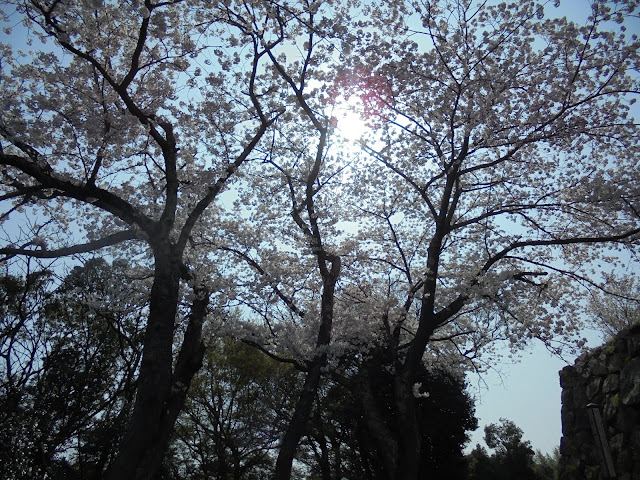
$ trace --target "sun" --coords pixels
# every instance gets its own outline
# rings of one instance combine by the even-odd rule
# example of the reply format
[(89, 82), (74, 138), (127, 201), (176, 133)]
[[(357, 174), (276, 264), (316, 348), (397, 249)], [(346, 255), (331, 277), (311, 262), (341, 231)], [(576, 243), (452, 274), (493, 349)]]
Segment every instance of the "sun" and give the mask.
[(362, 111), (362, 101), (352, 96), (348, 101), (339, 101), (335, 104), (332, 112), (332, 116), (335, 121), (335, 131), (338, 136), (350, 142), (358, 142), (370, 128), (364, 118)]
[(373, 133), (376, 127), (385, 122), (391, 112), (393, 103), (393, 95), (388, 81), (384, 77), (365, 68), (355, 68), (338, 72), (333, 83), (329, 89), (332, 122), (338, 135), (342, 138), (352, 143), (358, 143), (365, 134)]

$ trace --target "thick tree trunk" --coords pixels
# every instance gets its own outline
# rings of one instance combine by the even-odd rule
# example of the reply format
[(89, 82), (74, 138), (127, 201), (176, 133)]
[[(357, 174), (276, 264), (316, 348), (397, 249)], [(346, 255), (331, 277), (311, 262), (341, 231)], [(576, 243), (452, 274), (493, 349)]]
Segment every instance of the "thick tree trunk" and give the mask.
[(388, 480), (394, 480), (394, 476), (398, 459), (398, 444), (395, 439), (394, 432), (390, 427), (392, 419), (384, 417), (377, 403), (371, 387), (370, 378), (371, 374), (365, 365), (355, 385), (355, 391), (353, 392), (360, 400), (364, 418), (369, 436), (369, 444), (374, 443), (376, 455), (371, 459), (374, 461), (374, 470), (377, 466), (382, 472), (378, 471), (378, 478), (384, 478)]
[(374, 389), (377, 372), (376, 366), (370, 370), (367, 366), (363, 365), (352, 390), (355, 397), (359, 398), (368, 435), (367, 442), (372, 442), (375, 447), (364, 447), (373, 452), (371, 459), (378, 478), (383, 478), (387, 480), (417, 480), (419, 475), (421, 444), (421, 438), (416, 409), (416, 401), (413, 395), (413, 374), (402, 369), (393, 376), (393, 382), (389, 386), (393, 394), (389, 411), (382, 409), (380, 403), (386, 401), (376, 397)]
[(313, 404), (319, 384), (321, 376), (321, 364), (315, 364), (307, 374), (305, 380), (303, 388), (295, 408), (293, 416), (289, 424), (281, 443), (276, 465), (274, 480), (289, 480), (291, 475), (293, 462), (298, 445), (306, 427), (308, 420), (311, 416)]
[(176, 318), (179, 290), (179, 272), (176, 262), (172, 261), (170, 251), (156, 253), (155, 275), (150, 298), (150, 308), (143, 346), (143, 354), (137, 386), (136, 398), (131, 418), (125, 435), (121, 443), (119, 452), (107, 475), (107, 480), (152, 479), (155, 471), (142, 471), (142, 465), (149, 469), (148, 461), (150, 450), (160, 435), (162, 424), (165, 420), (167, 402), (170, 394), (172, 361), (172, 350), (174, 323)]
[(420, 460), (421, 442), (421, 438), (417, 419), (416, 402), (413, 396), (411, 375), (407, 374), (401, 374), (395, 377), (394, 386), (395, 407), (397, 416), (396, 428), (398, 443), (398, 456), (395, 476), (395, 480), (418, 480)]
[(198, 292), (191, 310), (191, 314), (181, 350), (176, 363), (175, 373), (172, 372), (174, 331), (179, 297), (180, 277), (180, 264), (168, 248), (160, 253), (156, 252), (156, 263), (154, 281), (151, 292), (149, 316), (144, 340), (142, 361), (139, 374), (134, 409), (118, 454), (106, 475), (107, 480), (151, 480), (159, 470), (178, 415), (182, 408), (191, 379), (201, 366), (204, 350), (201, 337), (202, 323), (208, 302), (208, 292)]

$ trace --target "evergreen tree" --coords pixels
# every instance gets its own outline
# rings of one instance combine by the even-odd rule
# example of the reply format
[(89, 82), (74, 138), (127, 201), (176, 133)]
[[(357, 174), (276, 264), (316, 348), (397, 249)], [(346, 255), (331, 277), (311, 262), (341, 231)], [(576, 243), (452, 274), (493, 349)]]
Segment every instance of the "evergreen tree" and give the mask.
[(469, 455), (470, 475), (470, 480), (553, 480), (539, 475), (534, 462), (535, 453), (528, 441), (522, 441), (523, 431), (508, 419), (501, 418), (499, 424), (492, 424), (485, 426), (485, 441), (488, 447), (494, 451), (489, 456), (485, 449), (478, 445)]
[[(385, 447), (376, 436), (375, 419), (370, 418), (374, 408), (389, 426), (393, 428), (393, 376), (379, 354), (370, 358), (365, 364), (366, 373), (361, 372), (361, 382), (352, 383), (350, 389), (331, 383), (320, 396), (314, 415), (311, 420), (308, 437), (309, 447), (314, 456), (313, 470), (318, 478), (329, 480), (333, 478), (366, 479), (387, 479), (390, 473), (379, 450)], [(478, 428), (473, 401), (465, 390), (465, 382), (456, 376), (444, 370), (428, 370), (422, 366), (415, 387), (417, 396), (419, 427), (422, 448), (420, 458), (420, 478), (437, 479), (465, 478), (467, 463), (462, 451), (468, 439), (467, 432)], [(369, 399), (363, 389), (372, 393)], [(368, 386), (363, 385), (362, 381), (368, 381)]]

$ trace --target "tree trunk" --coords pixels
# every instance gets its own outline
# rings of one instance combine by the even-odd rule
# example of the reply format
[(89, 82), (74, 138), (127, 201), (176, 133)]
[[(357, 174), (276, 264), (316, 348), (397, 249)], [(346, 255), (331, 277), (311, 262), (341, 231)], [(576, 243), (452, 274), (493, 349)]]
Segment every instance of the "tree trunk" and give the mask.
[(343, 479), (342, 470), (342, 465), (343, 465), (341, 449), (341, 441), (333, 435), (330, 439), (332, 450), (334, 453), (334, 470), (336, 479)]
[(316, 363), (307, 374), (305, 380), (303, 388), (295, 408), (293, 416), (282, 440), (276, 464), (274, 480), (289, 480), (291, 475), (293, 462), (297, 448), (311, 414), (313, 405), (321, 376), (321, 364)]
[(375, 448), (365, 447), (363, 454), (368, 450), (372, 451), (371, 459), (378, 478), (383, 478), (387, 480), (417, 480), (419, 475), (421, 444), (421, 438), (416, 409), (416, 400), (413, 395), (413, 374), (402, 369), (394, 375), (391, 387), (393, 398), (389, 407), (390, 411), (383, 410), (380, 405), (381, 399), (376, 397), (373, 387), (377, 369), (362, 365), (357, 380), (353, 385), (352, 394), (359, 398), (368, 435), (367, 443), (372, 442)]
[[(383, 472), (383, 477), (389, 480), (394, 480), (394, 476), (398, 459), (398, 444), (394, 437), (394, 433), (388, 424), (392, 419), (384, 417), (378, 406), (371, 387), (370, 378), (370, 373), (367, 366), (363, 366), (357, 382), (355, 382), (353, 394), (360, 399), (364, 418), (369, 436), (375, 446), (375, 455), (370, 457), (374, 463), (374, 469), (378, 466)], [(371, 446), (371, 442), (366, 442)]]
[(176, 364), (175, 373), (172, 373), (174, 329), (177, 313), (180, 283), (180, 263), (169, 247), (156, 251), (155, 277), (151, 292), (149, 316), (144, 340), (143, 351), (134, 407), (126, 432), (121, 442), (119, 452), (106, 475), (106, 480), (151, 480), (159, 470), (178, 415), (182, 408), (191, 379), (201, 366), (204, 350), (201, 337), (202, 323), (208, 302), (208, 292), (197, 290), (184, 340)]
[(413, 395), (411, 375), (403, 372), (395, 377), (394, 382), (394, 388), (395, 408), (397, 416), (396, 428), (398, 443), (398, 454), (395, 477), (395, 480), (418, 480), (420, 460), (421, 442), (421, 438), (417, 418), (416, 405), (416, 401)]
[[(137, 387), (136, 398), (131, 418), (125, 435), (121, 443), (119, 452), (107, 475), (107, 480), (140, 479), (151, 479), (155, 473), (153, 466), (148, 464), (148, 459), (151, 453), (150, 449), (161, 433), (161, 427), (166, 414), (166, 407), (171, 387), (172, 348), (174, 324), (176, 318), (179, 289), (179, 272), (176, 262), (172, 260), (170, 251), (156, 252), (154, 280), (150, 297), (150, 308), (143, 346), (143, 353)], [(141, 469), (144, 464), (146, 472)]]
[[(322, 368), (327, 364), (327, 352), (319, 354), (314, 360), (310, 369), (307, 373), (301, 394), (296, 405), (293, 416), (283, 438), (276, 463), (274, 480), (290, 480), (292, 465), (298, 445), (312, 412), (313, 403), (316, 396), (322, 374)], [(330, 344), (334, 309), (335, 288), (341, 269), (341, 262), (340, 257), (333, 255), (327, 255), (323, 250), (317, 255), (323, 280), (323, 290), (321, 302), (321, 321), (318, 331), (316, 346), (319, 350), (325, 348)], [(332, 268), (327, 268), (326, 262), (328, 258)]]
[(317, 439), (320, 449), (320, 455), (318, 459), (317, 459), (320, 467), (322, 480), (331, 480), (331, 468), (329, 454), (328, 446), (324, 434), (321, 432)]

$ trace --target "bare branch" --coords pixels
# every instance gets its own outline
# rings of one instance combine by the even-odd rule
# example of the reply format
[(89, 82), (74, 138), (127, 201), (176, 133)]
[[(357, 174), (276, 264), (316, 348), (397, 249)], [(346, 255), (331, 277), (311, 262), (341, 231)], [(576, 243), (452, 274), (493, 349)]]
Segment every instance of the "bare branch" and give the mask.
[(97, 240), (82, 244), (51, 250), (47, 250), (43, 249), (39, 250), (22, 248), (14, 248), (8, 247), (0, 248), (0, 254), (5, 255), (0, 261), (17, 256), (25, 256), (35, 258), (56, 258), (95, 251), (110, 246), (112, 246), (125, 241), (141, 239), (140, 235), (134, 230), (127, 230), (112, 234)]

